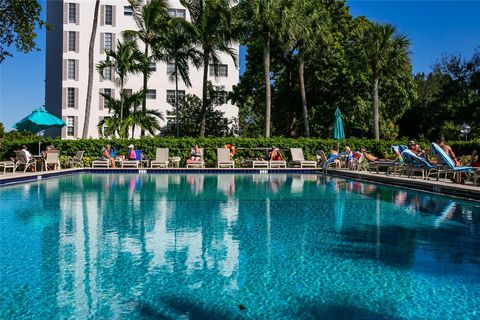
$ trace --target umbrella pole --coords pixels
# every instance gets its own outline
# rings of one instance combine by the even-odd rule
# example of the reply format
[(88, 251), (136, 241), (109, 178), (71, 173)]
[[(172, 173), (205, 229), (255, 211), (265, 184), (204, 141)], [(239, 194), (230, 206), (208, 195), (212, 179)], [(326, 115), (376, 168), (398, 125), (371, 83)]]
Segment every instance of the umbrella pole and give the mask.
[(41, 146), (42, 142), (40, 141), (39, 140), (38, 150), (38, 154), (40, 157), (41, 153)]

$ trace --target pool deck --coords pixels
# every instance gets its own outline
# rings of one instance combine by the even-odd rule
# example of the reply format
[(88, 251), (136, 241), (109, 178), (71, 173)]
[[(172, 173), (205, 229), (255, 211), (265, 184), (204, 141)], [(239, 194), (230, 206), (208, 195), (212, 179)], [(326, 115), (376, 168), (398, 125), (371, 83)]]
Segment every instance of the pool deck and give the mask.
[[(270, 173), (299, 174), (303, 173), (314, 174), (322, 174), (322, 169), (304, 168), (261, 168), (188, 168), (160, 168), (156, 169), (144, 168), (116, 168), (112, 169), (90, 168), (77, 168), (75, 169), (65, 169), (45, 172), (45, 171), (30, 173), (8, 173), (4, 175), (0, 175), (0, 186), (36, 181), (47, 178), (82, 173), (139, 173), (143, 174), (150, 173), (176, 173), (180, 174), (191, 173), (236, 173), (265, 174)], [(432, 180), (424, 180), (420, 178), (410, 178), (387, 175), (384, 173), (372, 173), (360, 171), (351, 171), (343, 169), (328, 169), (328, 175), (394, 186), (419, 190), (463, 198), (466, 199), (480, 201), (480, 186), (471, 184), (457, 184), (447, 180), (441, 179), (440, 181)]]

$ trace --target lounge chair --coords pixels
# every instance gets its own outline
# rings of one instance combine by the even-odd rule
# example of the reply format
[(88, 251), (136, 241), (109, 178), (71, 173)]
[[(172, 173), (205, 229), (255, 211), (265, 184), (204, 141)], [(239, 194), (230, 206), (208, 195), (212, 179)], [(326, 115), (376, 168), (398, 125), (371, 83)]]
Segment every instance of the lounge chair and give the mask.
[(421, 172), (422, 176), (422, 179), (428, 179), (431, 174), (436, 174), (438, 182), (440, 175), (445, 170), (440, 169), (429, 162), (425, 159), (416, 155), (416, 154), (411, 151), (407, 149), (403, 151), (401, 155), (404, 160), (406, 165), (405, 174), (411, 178), (415, 172)]
[(269, 161), (265, 160), (258, 159), (254, 159), (252, 160), (251, 160), (253, 169), (254, 168), (268, 168), (269, 166)]
[(111, 164), (111, 160), (107, 159), (105, 160), (96, 160), (92, 161), (92, 168), (99, 167), (104, 167), (109, 168)]
[(50, 150), (47, 154), (47, 155), (44, 161), (45, 168), (45, 172), (49, 170), (49, 166), (53, 166), (53, 170), (57, 169), (57, 165), (59, 170), (60, 169), (60, 165), (59, 152), (55, 150)]
[(447, 173), (453, 173), (453, 179), (455, 180), (457, 177), (461, 177), (462, 173), (469, 174), (474, 172), (476, 168), (468, 166), (455, 166), (455, 164), (453, 160), (444, 152), (442, 148), (435, 143), (431, 143), (431, 149), (434, 154), (439, 156), (440, 158), (443, 162), (443, 164), (439, 164), (439, 167), (443, 165), (444, 171), (445, 169)]
[(204, 158), (204, 149), (202, 148), (200, 148), (201, 152), (201, 159), (197, 161), (195, 161), (187, 160), (187, 163), (186, 167), (189, 168), (203, 168), (205, 167)]
[(77, 167), (83, 167), (83, 156), (85, 151), (77, 151), (75, 156), (68, 161), (67, 164), (68, 166), (72, 168)]
[(269, 163), (269, 167), (272, 168), (286, 168), (286, 161), (284, 160), (270, 160)]
[(334, 165), (336, 160), (347, 155), (347, 152), (343, 152), (337, 155), (334, 155), (327, 159), (324, 152), (322, 151), (320, 152), (323, 152), (323, 157), (325, 157), (325, 161), (323, 163), (323, 169), (326, 171), (328, 167)]
[(156, 151), (156, 155), (155, 160), (150, 161), (150, 167), (152, 168), (157, 167), (161, 168), (162, 167), (168, 168), (169, 160), (169, 149), (167, 148), (157, 148)]
[(134, 150), (136, 158), (133, 160), (128, 159), (121, 161), (121, 167), (124, 168), (126, 167), (139, 168), (141, 159), (141, 154), (142, 154), (141, 150)]
[(407, 147), (403, 146), (391, 145), (391, 149), (393, 153), (396, 157), (396, 160), (388, 161), (368, 161), (368, 171), (375, 171), (379, 174), (380, 168), (386, 168), (386, 174), (394, 174), (396, 173), (401, 174), (405, 168), (404, 161), (401, 155), (402, 151)]
[(16, 168), (15, 162), (11, 161), (1, 161), (0, 164), (0, 170), (4, 169), (3, 170), (3, 175), (5, 175), (7, 169), (12, 169), (12, 173), (14, 173)]
[(229, 168), (228, 167), (234, 168), (235, 166), (234, 162), (230, 157), (230, 151), (224, 148), (217, 148), (217, 168), (225, 167)]
[(295, 164), (300, 165), (301, 168), (307, 167), (311, 167), (315, 168), (317, 167), (317, 163), (318, 162), (314, 161), (305, 160), (303, 152), (304, 151), (300, 148), (290, 148), (290, 150), (292, 157), (292, 162)]
[(23, 166), (24, 168), (24, 172), (25, 172), (30, 168), (33, 166), (33, 169), (35, 169), (36, 162), (35, 159), (31, 158), (33, 159), (28, 160), (24, 151), (22, 150), (17, 150), (15, 151), (16, 157), (15, 170), (13, 171), (17, 171), (19, 167)]

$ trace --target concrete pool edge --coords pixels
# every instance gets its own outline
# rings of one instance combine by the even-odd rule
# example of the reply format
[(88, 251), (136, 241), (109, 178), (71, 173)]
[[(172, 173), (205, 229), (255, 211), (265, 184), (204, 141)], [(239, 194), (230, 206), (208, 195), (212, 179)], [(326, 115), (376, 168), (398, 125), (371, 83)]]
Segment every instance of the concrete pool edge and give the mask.
[(418, 178), (408, 178), (389, 175), (357, 171), (353, 171), (334, 169), (329, 169), (328, 174), (336, 177), (353, 179), (365, 182), (372, 182), (394, 187), (405, 188), (450, 196), (472, 201), (480, 201), (480, 187), (470, 185), (456, 184), (452, 182), (448, 182), (429, 180), (425, 180)]
[[(181, 174), (189, 173), (196, 174), (224, 174), (228, 173), (253, 174), (273, 174), (277, 173), (288, 174), (322, 174), (322, 169), (304, 168), (254, 168), (158, 168), (154, 169), (148, 168), (117, 168), (113, 169), (89, 168), (77, 168), (75, 169), (65, 169), (57, 171), (11, 174), (0, 176), (0, 187), (4, 186), (36, 181), (49, 178), (84, 173), (126, 173), (149, 174), (160, 174), (158, 173), (170, 174), (174, 173)], [(338, 177), (345, 178), (354, 179), (366, 182), (372, 182), (395, 187), (406, 188), (451, 196), (469, 200), (480, 201), (480, 187), (469, 185), (456, 184), (449, 182), (416, 179), (392, 176), (381, 174), (335, 169), (329, 169), (327, 174)]]

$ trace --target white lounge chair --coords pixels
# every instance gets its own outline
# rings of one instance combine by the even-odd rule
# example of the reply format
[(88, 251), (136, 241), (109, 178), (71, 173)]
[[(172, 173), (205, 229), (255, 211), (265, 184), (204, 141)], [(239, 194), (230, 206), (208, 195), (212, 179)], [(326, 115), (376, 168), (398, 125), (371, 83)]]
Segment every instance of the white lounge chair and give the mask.
[(75, 156), (68, 161), (67, 164), (68, 166), (72, 168), (77, 167), (83, 167), (83, 160), (82, 162), (83, 156), (85, 151), (77, 151)]
[(46, 158), (44, 161), (45, 168), (45, 172), (49, 170), (49, 166), (53, 166), (53, 170), (62, 168), (60, 166), (59, 152), (55, 150), (52, 150), (48, 151)]
[(98, 167), (102, 167), (109, 168), (111, 163), (111, 161), (107, 159), (108, 160), (96, 160), (92, 161), (92, 168)]
[(230, 159), (230, 154), (228, 150), (224, 148), (217, 148), (217, 168), (225, 167), (229, 167), (234, 168), (235, 166), (234, 161)]
[(152, 168), (157, 167), (161, 168), (162, 167), (168, 168), (169, 160), (169, 149), (167, 148), (157, 148), (156, 151), (156, 155), (155, 160), (150, 161), (150, 167)]
[(29, 168), (33, 166), (33, 169), (35, 169), (36, 162), (33, 158), (29, 160), (28, 160), (26, 155), (24, 151), (22, 150), (16, 150), (15, 152), (17, 161), (15, 164), (15, 170), (13, 171), (17, 171), (20, 166), (24, 166), (24, 171), (25, 173), (28, 169)]
[(290, 148), (290, 151), (292, 155), (292, 162), (295, 164), (300, 165), (301, 168), (307, 167), (311, 167), (315, 168), (317, 167), (317, 163), (318, 162), (314, 161), (305, 160), (303, 152), (304, 151), (300, 148)]
[(12, 173), (14, 173), (16, 168), (16, 166), (14, 162), (12, 161), (1, 161), (0, 164), (0, 170), (4, 169), (3, 170), (3, 175), (5, 175), (7, 169), (12, 169)]
[(186, 167), (189, 168), (203, 168), (205, 167), (204, 160), (204, 149), (202, 148), (200, 148), (201, 152), (201, 160), (197, 161), (193, 161), (189, 162), (187, 160), (187, 164)]
[(125, 159), (121, 161), (121, 167), (124, 168), (128, 167), (135, 168), (139, 168), (141, 163), (142, 155), (142, 151), (140, 150), (134, 150), (136, 158), (135, 160)]
[(265, 160), (252, 160), (252, 167), (255, 168), (268, 168), (269, 166), (269, 162)]
[(272, 168), (286, 168), (286, 161), (284, 160), (272, 160), (270, 161), (269, 162), (269, 167)]

